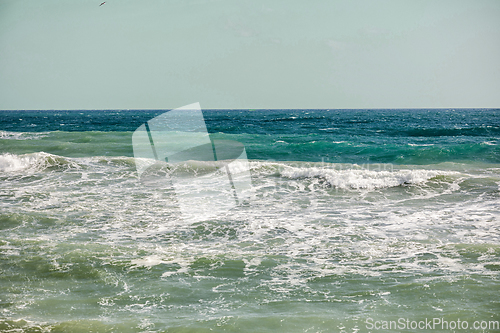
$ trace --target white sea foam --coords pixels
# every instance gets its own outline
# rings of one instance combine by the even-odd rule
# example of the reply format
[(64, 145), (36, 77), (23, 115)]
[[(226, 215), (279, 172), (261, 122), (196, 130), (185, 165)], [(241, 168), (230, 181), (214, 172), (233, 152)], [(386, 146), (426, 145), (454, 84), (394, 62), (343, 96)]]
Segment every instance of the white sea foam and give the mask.
[(0, 172), (9, 172), (23, 170), (29, 167), (37, 158), (33, 156), (19, 156), (7, 153), (0, 155)]
[(322, 179), (330, 185), (337, 188), (346, 189), (373, 189), (393, 187), (404, 185), (418, 184), (422, 184), (435, 177), (441, 175), (448, 175), (454, 173), (434, 170), (410, 170), (388, 171), (377, 171), (362, 169), (358, 170), (354, 169), (350, 170), (336, 170), (325, 168), (311, 167), (307, 168), (293, 167), (286, 166), (281, 172), (281, 176), (291, 179), (310, 178), (318, 178)]
[[(208, 310), (218, 306), (237, 308), (254, 292), (261, 304), (304, 298), (323, 301), (371, 303), (374, 307), (398, 298), (394, 288), (378, 289), (381, 281), (400, 280), (441, 290), (443, 279), (462, 279), (467, 275), (497, 277), (499, 233), (498, 193), (492, 192), (483, 197), (466, 193), (468, 187), (459, 182), (464, 178), (473, 183), (475, 192), (482, 181), (466, 174), (406, 166), (401, 170), (367, 170), (355, 165), (334, 166), (318, 163), (253, 161), (254, 195), (248, 205), (241, 206), (218, 218), (193, 224), (182, 222), (173, 194), (160, 188), (140, 185), (132, 157), (110, 157), (68, 158), (43, 153), (1, 157), (22, 164), (17, 170), (39, 170), (49, 160), (59, 161), (54, 172), (40, 172), (41, 177), (32, 177), (19, 182), (17, 177), (0, 182), (5, 226), (9, 243), (0, 244), (8, 260), (16, 267), (20, 252), (31, 260), (45, 260), (53, 275), (94, 274), (86, 287), (89, 293), (95, 293), (95, 285), (110, 290), (98, 301), (105, 311), (158, 313), (171, 304), (171, 297), (178, 299), (195, 294), (197, 305), (209, 300)], [(311, 183), (324, 183), (334, 186), (335, 182), (347, 189), (377, 188), (379, 191), (303, 191)], [(185, 314), (189, 307), (180, 307), (168, 311)], [(58, 166), (71, 162), (82, 168), (62, 168)], [(423, 186), (403, 186), (394, 190), (391, 186), (419, 184)], [(29, 298), (29, 290), (18, 298)], [(360, 292), (358, 288), (366, 282), (367, 287)], [(488, 181), (496, 186), (497, 178)], [(215, 293), (221, 297), (211, 299)]]
[(45, 137), (49, 135), (49, 132), (18, 132), (4, 131), (0, 130), (0, 139), (4, 139), (25, 140), (30, 140), (39, 139)]
[(131, 260), (131, 264), (136, 266), (134, 267), (143, 267), (150, 268), (157, 265), (162, 264), (167, 262), (165, 261), (157, 255), (152, 255), (143, 258)]
[(64, 166), (79, 168), (78, 164), (71, 159), (43, 152), (37, 152), (37, 153), (18, 155), (7, 153), (0, 155), (0, 172), (4, 172), (31, 171), (40, 171), (51, 167)]
[(434, 144), (418, 144), (410, 143), (407, 145), (415, 147), (421, 147), (434, 146)]

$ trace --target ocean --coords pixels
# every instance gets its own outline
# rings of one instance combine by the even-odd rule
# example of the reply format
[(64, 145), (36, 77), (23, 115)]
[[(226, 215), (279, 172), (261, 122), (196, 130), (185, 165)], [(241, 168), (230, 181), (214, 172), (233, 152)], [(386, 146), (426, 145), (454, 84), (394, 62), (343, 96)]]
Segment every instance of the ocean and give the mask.
[(183, 219), (175, 192), (171, 188), (148, 186), (139, 180), (131, 135), (142, 124), (168, 110), (0, 111), (0, 332), (464, 332), (500, 332), (500, 109), (333, 110), (202, 110), (207, 130), (212, 139), (240, 142), (245, 148), (252, 182), (245, 201), (215, 217), (192, 222)]

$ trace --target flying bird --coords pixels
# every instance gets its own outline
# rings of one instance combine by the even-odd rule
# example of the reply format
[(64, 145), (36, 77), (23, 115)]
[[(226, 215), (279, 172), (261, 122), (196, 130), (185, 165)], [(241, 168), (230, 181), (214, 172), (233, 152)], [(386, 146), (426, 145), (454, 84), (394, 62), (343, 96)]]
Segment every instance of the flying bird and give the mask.
[(103, 2), (98, 6), (101, 6), (105, 4), (107, 2)]

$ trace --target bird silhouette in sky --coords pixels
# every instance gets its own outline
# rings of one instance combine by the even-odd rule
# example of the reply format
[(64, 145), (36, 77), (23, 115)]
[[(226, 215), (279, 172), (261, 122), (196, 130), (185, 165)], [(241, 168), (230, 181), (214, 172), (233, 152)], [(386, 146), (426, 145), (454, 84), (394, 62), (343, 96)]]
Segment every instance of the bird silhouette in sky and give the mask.
[(103, 2), (98, 6), (101, 6), (105, 4), (107, 2)]

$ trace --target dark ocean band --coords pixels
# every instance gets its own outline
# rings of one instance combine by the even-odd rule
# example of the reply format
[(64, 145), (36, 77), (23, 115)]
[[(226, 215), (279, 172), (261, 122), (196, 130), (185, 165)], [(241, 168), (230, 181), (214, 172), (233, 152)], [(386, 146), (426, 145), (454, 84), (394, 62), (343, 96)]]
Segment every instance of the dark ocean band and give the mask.
[[(204, 116), (208, 131), (214, 140), (236, 140), (245, 145), (250, 160), (300, 161), (336, 163), (355, 163), (434, 164), (446, 162), (471, 163), (500, 163), (500, 109), (464, 109), (460, 110), (253, 110), (204, 110)], [(5, 111), (0, 113), (0, 138), (2, 145), (2, 152), (16, 154), (33, 153), (42, 151), (56, 155), (71, 157), (98, 156), (133, 156), (131, 141), (132, 132), (145, 121), (166, 111), (140, 110), (102, 111), (88, 110), (84, 111)]]

